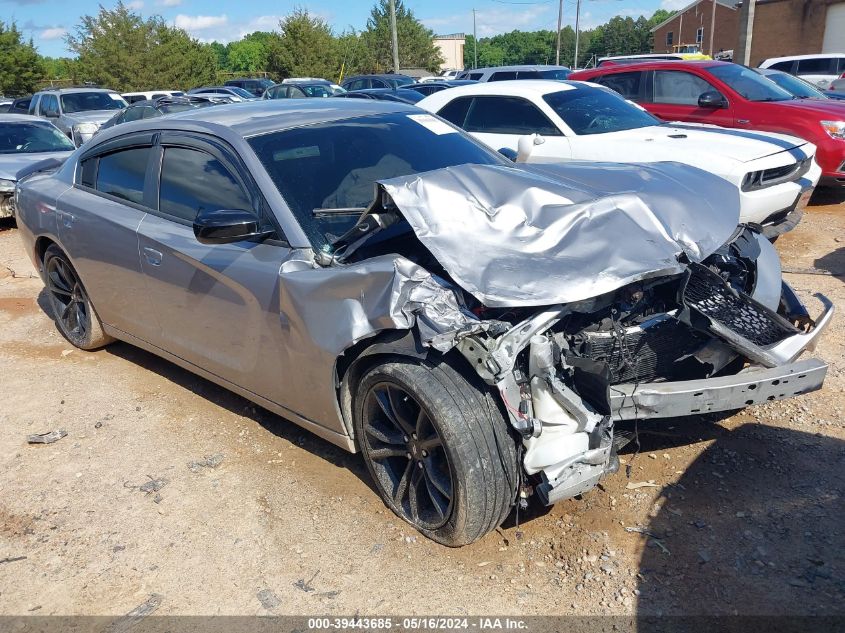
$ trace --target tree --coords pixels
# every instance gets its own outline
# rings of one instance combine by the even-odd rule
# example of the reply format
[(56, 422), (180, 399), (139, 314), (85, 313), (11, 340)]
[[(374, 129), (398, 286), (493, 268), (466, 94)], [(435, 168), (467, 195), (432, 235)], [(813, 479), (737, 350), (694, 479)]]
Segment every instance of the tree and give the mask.
[(392, 48), (390, 31), (389, 0), (378, 0), (367, 22), (367, 27), (361, 37), (370, 54), (372, 67), (366, 70), (381, 72), (388, 70), (398, 72), (402, 68), (424, 68), (433, 72), (438, 71), (444, 60), (434, 43), (434, 33), (417, 20), (412, 11), (405, 6), (402, 0), (395, 0), (396, 20), (398, 39), (400, 69), (392, 69)]
[(280, 78), (306, 76), (331, 78), (337, 76), (341, 66), (338, 45), (327, 22), (320, 17), (312, 15), (305, 9), (296, 8), (293, 12), (280, 21), (281, 36), (270, 41), (268, 53), (267, 69)]
[(13, 21), (9, 26), (0, 20), (0, 91), (7, 96), (18, 96), (34, 92), (37, 83), (43, 78), (45, 70), (44, 66), (31, 40), (27, 43), (23, 42), (22, 35)]
[(97, 16), (83, 16), (74, 34), (66, 37), (67, 47), (77, 55), (76, 67), (80, 79), (97, 83), (120, 91), (145, 90), (160, 88), (184, 88), (215, 81), (217, 60), (213, 49), (191, 38), (186, 31), (167, 25), (162, 16), (154, 16), (145, 20), (120, 1), (112, 11), (101, 6)]

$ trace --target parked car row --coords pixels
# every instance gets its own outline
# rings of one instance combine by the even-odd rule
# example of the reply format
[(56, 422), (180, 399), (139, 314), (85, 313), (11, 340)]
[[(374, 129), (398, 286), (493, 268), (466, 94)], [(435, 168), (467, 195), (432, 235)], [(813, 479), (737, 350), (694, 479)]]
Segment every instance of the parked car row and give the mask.
[[(799, 138), (686, 125), (659, 125), (657, 119), (604, 86), (539, 80), (470, 84), (446, 89), (421, 100), (441, 116), (409, 104), (364, 98), (261, 99), (215, 107), (192, 107), (103, 129), (51, 172), (35, 168), (17, 181), (15, 201), (20, 236), (46, 287), (45, 298), (62, 335), (79, 349), (94, 350), (118, 339), (141, 347), (239, 394), (347, 450), (361, 453), (378, 493), (393, 512), (429, 538), (454, 547), (470, 543), (498, 527), (518, 503), (555, 504), (585, 493), (619, 468), (618, 450), (631, 438), (621, 427), (629, 421), (724, 412), (821, 389), (828, 364), (801, 354), (814, 347), (831, 320), (834, 307), (820, 294), (812, 314), (782, 277), (777, 251), (752, 216), (756, 202), (797, 199), (818, 176), (813, 144)], [(73, 149), (66, 137), (46, 120), (32, 118), (66, 151)], [(28, 142), (9, 139), (7, 147), (23, 152)], [(526, 163), (508, 160), (515, 147)]]

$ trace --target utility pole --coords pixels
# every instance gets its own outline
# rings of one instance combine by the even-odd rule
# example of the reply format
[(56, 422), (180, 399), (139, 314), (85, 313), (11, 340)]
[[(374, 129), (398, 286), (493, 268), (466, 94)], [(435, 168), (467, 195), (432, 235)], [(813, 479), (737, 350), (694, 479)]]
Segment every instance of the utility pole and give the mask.
[(581, 0), (577, 0), (576, 7), (576, 25), (575, 30), (576, 36), (574, 61), (573, 66), (573, 70), (577, 70), (578, 66), (579, 47), (580, 31), (580, 12)]
[(754, 17), (756, 5), (756, 0), (744, 0), (741, 7), (740, 18), (740, 34), (739, 45), (735, 51), (734, 60), (738, 63), (748, 66), (751, 60), (752, 44), (754, 25)]
[(555, 65), (560, 65), (561, 36), (562, 21), (563, 7), (563, 0), (559, 0), (559, 9), (557, 25), (556, 53), (555, 61)]
[(709, 44), (710, 50), (710, 56), (714, 58), (714, 37), (715, 31), (716, 9), (717, 4), (716, 0), (712, 0), (712, 10), (710, 32), (710, 40)]
[(477, 42), (476, 19), (476, 11), (473, 7), (473, 30), (474, 58), (473, 69), (477, 68), (478, 61), (477, 56)]
[(399, 62), (398, 39), (396, 21), (395, 0), (389, 0), (390, 22), (392, 45), (393, 67), (394, 65), (393, 73), (400, 73)]

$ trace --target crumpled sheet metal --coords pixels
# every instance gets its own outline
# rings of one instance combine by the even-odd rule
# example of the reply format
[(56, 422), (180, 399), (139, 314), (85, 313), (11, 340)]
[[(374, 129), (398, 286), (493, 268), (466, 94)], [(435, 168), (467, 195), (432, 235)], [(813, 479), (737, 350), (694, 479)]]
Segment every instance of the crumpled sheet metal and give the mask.
[(445, 352), (455, 345), (456, 332), (467, 332), (485, 328), (489, 323), (480, 321), (463, 307), (454, 291), (425, 269), (401, 256), (383, 255), (360, 262), (326, 269), (314, 267), (304, 260), (295, 259), (285, 263), (281, 268), (280, 305), (282, 327), (288, 329), (285, 350), (289, 364), (298, 370), (291, 375), (293, 392), (312, 394), (300, 400), (302, 416), (321, 422), (337, 418), (335, 380), (325, 369), (335, 367), (336, 359), (357, 342), (386, 330), (408, 330), (417, 325), (423, 344)]
[(678, 273), (684, 268), (677, 258), (683, 254), (692, 261), (701, 261), (729, 239), (739, 221), (739, 192), (734, 185), (705, 171), (676, 163), (641, 165), (585, 163), (568, 163), (555, 165), (522, 165), (518, 168), (477, 165), (463, 165), (380, 182), (422, 242), (457, 283), (488, 307), (542, 306), (579, 301), (595, 297), (639, 280)]

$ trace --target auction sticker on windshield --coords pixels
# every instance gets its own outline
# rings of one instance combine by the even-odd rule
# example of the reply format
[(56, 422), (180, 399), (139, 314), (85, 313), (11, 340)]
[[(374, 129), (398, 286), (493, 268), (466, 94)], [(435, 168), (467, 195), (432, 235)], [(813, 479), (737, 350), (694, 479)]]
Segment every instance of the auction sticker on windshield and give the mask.
[(456, 133), (456, 130), (444, 122), (429, 114), (412, 114), (407, 117), (431, 131), (439, 135), (452, 133)]

